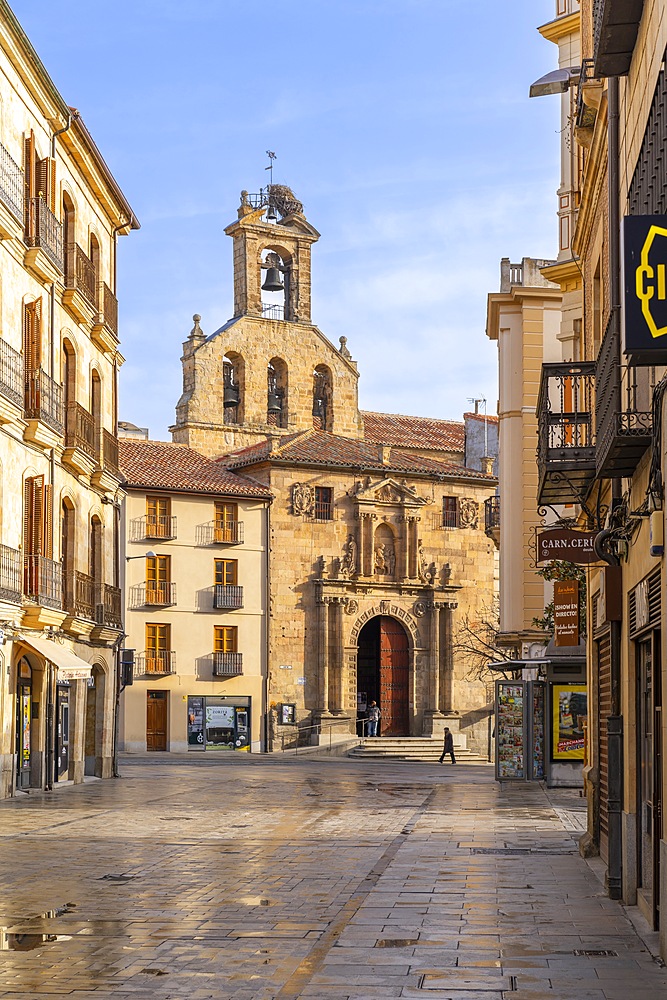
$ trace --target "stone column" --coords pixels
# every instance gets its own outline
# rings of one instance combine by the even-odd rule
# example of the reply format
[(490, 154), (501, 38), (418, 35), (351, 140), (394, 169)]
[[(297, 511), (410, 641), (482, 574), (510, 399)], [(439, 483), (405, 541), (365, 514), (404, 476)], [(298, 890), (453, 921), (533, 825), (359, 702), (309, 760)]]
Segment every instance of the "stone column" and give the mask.
[(329, 708), (329, 603), (330, 599), (320, 594), (318, 598), (317, 609), (317, 630), (318, 666), (320, 714), (329, 714)]
[(400, 581), (408, 579), (408, 547), (409, 525), (409, 516), (404, 515), (400, 520), (400, 527), (396, 565), (396, 579)]
[(430, 620), (429, 624), (430, 640), (429, 675), (428, 699), (425, 711), (432, 713), (438, 712), (440, 701), (440, 625), (441, 604), (433, 602), (429, 605), (430, 611)]
[(420, 519), (418, 516), (410, 516), (409, 521), (408, 573), (408, 576), (412, 579), (417, 578), (419, 574), (418, 557), (418, 523)]
[(448, 601), (443, 604), (443, 626), (442, 649), (440, 677), (440, 693), (441, 711), (446, 714), (450, 714), (453, 710), (453, 618), (453, 612), (458, 605), (453, 601)]
[(360, 554), (361, 574), (364, 578), (373, 576), (373, 522), (376, 516), (372, 512), (360, 511), (359, 516), (361, 522), (360, 541)]
[(333, 597), (330, 611), (330, 664), (331, 668), (329, 674), (329, 705), (330, 711), (337, 714), (343, 712), (343, 610), (347, 599), (342, 597)]

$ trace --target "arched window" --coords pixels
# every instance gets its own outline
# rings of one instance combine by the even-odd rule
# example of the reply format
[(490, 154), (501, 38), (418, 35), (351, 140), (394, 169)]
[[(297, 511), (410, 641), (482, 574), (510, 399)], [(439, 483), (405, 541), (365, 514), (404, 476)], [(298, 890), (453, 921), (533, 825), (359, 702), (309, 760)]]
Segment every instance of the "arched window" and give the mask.
[(223, 357), (223, 392), (224, 424), (240, 424), (243, 420), (244, 363), (241, 355), (231, 351)]
[(313, 406), (312, 410), (313, 420), (313, 425), (315, 429), (331, 431), (333, 424), (333, 392), (331, 370), (325, 365), (318, 365), (315, 369), (313, 375)]
[(100, 376), (96, 369), (92, 370), (91, 385), (91, 412), (93, 419), (94, 447), (95, 455), (98, 462), (102, 461), (101, 453), (102, 439), (102, 386)]
[(267, 424), (283, 428), (288, 426), (287, 394), (288, 383), (287, 365), (281, 358), (272, 358), (267, 368)]
[(100, 297), (99, 293), (100, 289), (101, 261), (100, 245), (96, 236), (91, 233), (90, 240), (90, 260), (93, 270), (92, 276), (93, 290), (93, 303), (96, 308), (100, 309)]
[(92, 577), (96, 604), (101, 601), (100, 594), (102, 590), (102, 585), (104, 581), (103, 566), (103, 525), (98, 515), (93, 515), (90, 522), (89, 572), (90, 577)]
[(76, 614), (75, 605), (76, 586), (75, 581), (75, 553), (76, 549), (75, 528), (75, 509), (71, 500), (66, 496), (62, 501), (61, 508), (61, 558), (63, 570), (63, 576), (64, 602), (65, 610), (72, 614)]
[(68, 287), (74, 287), (73, 283), (76, 279), (76, 216), (74, 204), (68, 193), (64, 191), (62, 202), (63, 239), (65, 259), (65, 276)]
[(285, 249), (279, 251), (275, 248), (267, 248), (262, 251), (260, 267), (261, 279), (261, 294), (262, 314), (264, 318), (276, 320), (290, 320), (290, 270), (291, 260)]

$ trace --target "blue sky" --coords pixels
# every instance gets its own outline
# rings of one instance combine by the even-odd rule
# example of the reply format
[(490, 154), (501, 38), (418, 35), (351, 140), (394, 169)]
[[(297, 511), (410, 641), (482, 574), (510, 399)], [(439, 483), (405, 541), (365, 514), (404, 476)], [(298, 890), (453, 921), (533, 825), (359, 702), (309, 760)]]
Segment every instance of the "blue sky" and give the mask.
[(361, 372), (360, 401), (362, 408), (458, 419), (473, 396), (485, 395), (494, 413), (497, 395), (496, 350), (484, 335), (487, 292), (498, 290), (500, 257), (555, 257), (559, 138), (557, 98), (528, 100), (529, 83), (556, 66), (556, 48), (538, 35), (536, 26), (554, 18), (554, 0), (335, 0), (286, 0), (275, 4), (253, 0), (118, 0), (111, 5), (81, 0), (14, 0), (14, 10), (66, 101), (79, 110), (143, 225), (141, 230), (119, 241), (119, 298), (123, 354), (120, 417), (151, 429), (151, 437), (167, 439), (181, 385), (180, 349), (197, 311), (208, 334), (232, 315), (231, 241), (222, 231), (235, 217), (241, 188), (256, 192), (265, 182), (266, 149), (277, 152), (274, 180), (291, 186), (322, 238), (313, 250), (313, 320), (335, 344), (343, 334)]

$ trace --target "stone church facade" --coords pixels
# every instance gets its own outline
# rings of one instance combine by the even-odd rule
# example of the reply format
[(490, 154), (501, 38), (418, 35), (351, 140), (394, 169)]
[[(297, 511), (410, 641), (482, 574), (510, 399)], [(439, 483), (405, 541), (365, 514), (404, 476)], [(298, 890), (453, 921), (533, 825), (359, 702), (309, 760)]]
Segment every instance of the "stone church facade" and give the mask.
[(363, 412), (358, 407), (359, 373), (343, 336), (337, 349), (310, 320), (310, 249), (319, 236), (288, 189), (274, 186), (256, 197), (243, 192), (237, 220), (225, 230), (234, 244), (234, 318), (207, 338), (197, 318), (183, 351), (183, 390), (172, 432), (174, 439), (267, 486), (274, 497), (270, 513), (268, 700), (273, 735), (293, 725), (334, 726), (336, 734), (356, 733), (371, 698), (381, 705), (383, 734), (402, 736), (440, 735), (446, 723), (474, 747), (486, 751), (488, 703), (486, 684), (473, 676), (470, 662), (456, 650), (459, 623), (486, 615), (494, 600), (497, 550), (484, 530), (484, 503), (497, 491), (491, 456), (466, 469), (464, 423)]

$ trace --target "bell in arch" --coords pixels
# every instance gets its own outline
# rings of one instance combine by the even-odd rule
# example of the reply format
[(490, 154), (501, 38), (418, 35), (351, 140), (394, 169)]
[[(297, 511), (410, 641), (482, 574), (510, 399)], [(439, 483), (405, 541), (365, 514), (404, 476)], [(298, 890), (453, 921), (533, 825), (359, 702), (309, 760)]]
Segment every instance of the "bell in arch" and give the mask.
[(282, 413), (283, 404), (282, 403), (282, 397), (278, 392), (274, 391), (268, 393), (268, 404), (267, 409), (269, 414), (278, 414)]
[(265, 291), (275, 292), (284, 290), (284, 287), (279, 268), (275, 266), (270, 266), (267, 270), (267, 272), (265, 280), (261, 287)]
[(238, 406), (240, 398), (239, 386), (231, 383), (224, 384), (223, 403), (224, 408), (229, 408)]

